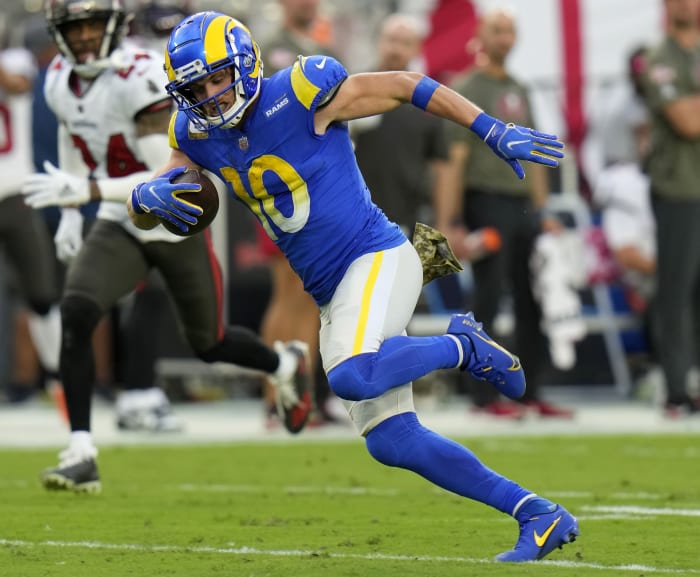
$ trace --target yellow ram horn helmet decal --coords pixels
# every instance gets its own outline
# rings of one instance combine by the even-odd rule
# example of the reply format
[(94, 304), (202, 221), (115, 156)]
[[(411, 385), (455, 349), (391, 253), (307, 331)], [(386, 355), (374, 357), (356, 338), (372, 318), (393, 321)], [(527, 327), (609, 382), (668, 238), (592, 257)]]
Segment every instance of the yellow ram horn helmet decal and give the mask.
[(204, 56), (206, 60), (206, 64), (211, 65), (216, 63), (229, 57), (230, 55), (227, 49), (227, 45), (221, 39), (228, 36), (233, 27), (226, 24), (234, 23), (231, 18), (224, 15), (221, 15), (211, 20), (205, 31), (204, 40)]
[(164, 57), (164, 69), (167, 75), (169, 82), (173, 82), (175, 80), (176, 76), (171, 64), (169, 51), (166, 46)]

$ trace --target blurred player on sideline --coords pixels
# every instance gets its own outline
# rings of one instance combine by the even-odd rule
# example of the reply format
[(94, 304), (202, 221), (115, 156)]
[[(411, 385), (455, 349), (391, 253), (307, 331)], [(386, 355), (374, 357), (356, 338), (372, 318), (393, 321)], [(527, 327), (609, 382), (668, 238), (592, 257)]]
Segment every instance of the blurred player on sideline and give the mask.
[[(539, 559), (578, 536), (578, 521), (564, 508), (538, 496), (484, 466), (468, 449), (421, 426), (413, 405), (411, 381), (437, 369), (458, 368), (488, 382), (513, 399), (525, 393), (525, 376), (518, 359), (488, 337), (471, 313), (454, 315), (444, 336), (410, 337), (404, 333), (422, 289), (424, 270), (418, 253), (398, 227), (373, 203), (355, 160), (346, 122), (354, 118), (383, 113), (407, 103), (471, 129), (522, 178), (525, 172), (518, 159), (556, 166), (563, 146), (555, 137), (495, 119), (455, 92), (418, 72), (396, 71), (349, 75), (337, 59), (320, 55), (301, 57), (291, 66), (264, 80), (260, 52), (246, 27), (235, 19), (215, 12), (202, 12), (187, 18), (173, 30), (166, 55), (167, 88), (180, 108), (170, 126), (171, 157), (154, 179), (136, 186), (128, 203), (132, 222), (145, 229), (154, 229), (163, 218), (185, 231), (202, 214), (200, 209), (177, 198), (184, 185), (170, 182), (186, 166), (203, 166), (227, 182), (230, 192), (253, 212), (285, 255), (321, 309), (320, 348), (330, 387), (342, 398), (371, 455), (385, 465), (414, 471), (438, 486), (513, 516), (520, 524), (520, 537), (514, 549), (498, 555), (498, 561), (528, 561)], [(436, 261), (423, 251), (427, 271)]]
[[(60, 338), (60, 319), (57, 305), (59, 297), (53, 245), (46, 224), (40, 215), (26, 206), (20, 193), (23, 179), (32, 172), (30, 116), (31, 99), (30, 94), (37, 71), (32, 54), (27, 50), (19, 48), (8, 48), (0, 52), (0, 174), (0, 241), (10, 264), (16, 273), (21, 294), (29, 309), (29, 329), (38, 355), (47, 377), (47, 386), (51, 387), (58, 378)], [(10, 383), (9, 400), (28, 394), (29, 390), (22, 391), (16, 387), (17, 383)]]
[[(467, 257), (464, 241), (469, 232), (487, 227), (495, 228), (501, 240), (500, 250), (471, 264), (474, 282), (474, 311), (488, 330), (492, 330), (504, 295), (512, 296), (514, 325), (513, 346), (528, 369), (528, 390), (518, 405), (505, 400), (494, 392), (477, 387), (472, 391), (476, 411), (495, 417), (519, 419), (528, 411), (545, 418), (571, 418), (575, 415), (571, 409), (559, 406), (543, 398), (541, 384), (547, 341), (542, 330), (542, 310), (533, 292), (530, 265), (536, 240), (542, 233), (561, 231), (562, 224), (547, 208), (549, 186), (544, 168), (536, 164), (528, 165), (527, 178), (520, 179), (502, 169), (501, 163), (484, 148), (474, 134), (461, 130), (457, 125), (449, 125), (448, 130), (451, 172), (454, 181), (442, 199), (443, 207), (437, 209), (439, 216), (438, 228), (445, 233), (453, 244), (457, 255)], [(454, 89), (463, 96), (479, 102), (486, 111), (517, 125), (535, 125), (527, 87), (513, 76), (508, 67), (508, 59), (518, 38), (514, 14), (506, 8), (494, 8), (483, 14), (479, 24), (479, 37), (481, 52), (477, 65), (463, 78), (454, 83)]]
[[(35, 58), (38, 70), (32, 93), (31, 138), (34, 171), (41, 172), (45, 161), (49, 159), (54, 165), (58, 164), (58, 123), (55, 115), (48, 106), (44, 94), (45, 79), (49, 66), (59, 51), (47, 28), (46, 21), (43, 13), (36, 13), (25, 23), (24, 40), (26, 47), (31, 50)], [(96, 392), (98, 396), (108, 401), (113, 400), (113, 356), (112, 319), (110, 314), (105, 316), (94, 331), (93, 342), (97, 383)], [(65, 257), (71, 250), (65, 251), (65, 243), (70, 247), (73, 241), (73, 232), (62, 227), (60, 235), (56, 236), (60, 220), (60, 209), (56, 207), (49, 207), (41, 211), (50, 233), (54, 238), (56, 256)], [(50, 391), (58, 403), (66, 422), (68, 421), (63, 394), (62, 387), (49, 387)], [(88, 224), (94, 219), (98, 203), (91, 203), (81, 208)], [(66, 267), (57, 257), (59, 287), (62, 288)], [(59, 345), (56, 349), (56, 362), (58, 363)], [(60, 319), (56, 324), (60, 334)]]
[(700, 414), (700, 395), (689, 387), (689, 371), (698, 359), (699, 331), (696, 321), (700, 307), (700, 193), (700, 12), (700, 0), (663, 0), (666, 25), (665, 36), (647, 52), (647, 73), (643, 75), (645, 104), (650, 112), (650, 150), (645, 168), (649, 178), (651, 201), (656, 227), (656, 289), (653, 313), (656, 348), (666, 384), (666, 400), (664, 416), (673, 419)]
[[(171, 410), (169, 400), (162, 390), (156, 386), (156, 365), (162, 350), (157, 346), (164, 332), (163, 325), (172, 326), (169, 321), (176, 312), (161, 274), (156, 270), (151, 270), (144, 282), (140, 282), (134, 291), (119, 303), (120, 331), (121, 388), (116, 398), (116, 420), (118, 428), (125, 431), (142, 430), (159, 432), (182, 430), (183, 421)], [(138, 5), (128, 41), (141, 49), (150, 49), (162, 55), (171, 29), (190, 12), (183, 0), (141, 0)]]
[[(59, 168), (46, 164), (47, 174), (30, 175), (23, 187), (26, 203), (36, 208), (52, 205), (75, 206), (96, 198), (101, 199), (98, 217), (70, 267), (61, 303), (62, 327), (61, 370), (71, 427), (70, 446), (60, 454), (59, 466), (45, 471), (40, 478), (46, 488), (97, 492), (101, 487), (96, 461), (97, 451), (90, 432), (90, 413), (94, 376), (91, 334), (102, 315), (141, 281), (151, 268), (157, 268), (163, 276), (178, 309), (187, 340), (197, 356), (206, 362), (225, 361), (274, 375), (279, 401), (288, 428), (295, 432), (304, 427), (310, 408), (306, 345), (294, 342), (278, 353), (269, 348), (253, 333), (244, 328), (223, 326), (221, 316), (222, 276), (207, 232), (185, 238), (171, 234), (163, 228), (150, 231), (138, 230), (129, 220), (124, 201), (135, 184), (152, 174), (151, 169), (163, 163), (167, 157), (167, 130), (173, 103), (163, 88), (165, 78), (160, 54), (120, 46), (129, 18), (120, 0), (52, 0), (47, 6), (47, 22), (61, 53), (49, 68), (45, 88), (46, 100), (59, 119)], [(77, 208), (63, 208), (63, 218), (78, 218)]]

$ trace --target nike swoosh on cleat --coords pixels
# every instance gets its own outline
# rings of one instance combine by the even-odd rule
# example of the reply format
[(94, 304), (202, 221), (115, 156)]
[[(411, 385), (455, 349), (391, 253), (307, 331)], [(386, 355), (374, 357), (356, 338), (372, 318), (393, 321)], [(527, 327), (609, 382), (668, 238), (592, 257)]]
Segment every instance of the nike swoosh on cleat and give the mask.
[(543, 547), (548, 538), (552, 532), (561, 520), (562, 516), (556, 518), (544, 532), (540, 537), (535, 529), (533, 531), (533, 535), (535, 543), (539, 547)]
[(320, 63), (315, 64), (315, 67), (319, 69), (320, 70), (324, 68), (326, 63), (327, 58), (325, 56)]
[(490, 339), (485, 338), (476, 332), (471, 335), (478, 338), (484, 342), (499, 349), (510, 357), (512, 361), (512, 365), (507, 370), (514, 371), (520, 370), (521, 367), (519, 359), (503, 347), (494, 341)]
[(527, 139), (526, 140), (512, 141), (506, 144), (507, 149), (512, 151), (514, 146), (530, 142), (530, 141), (531, 140)]

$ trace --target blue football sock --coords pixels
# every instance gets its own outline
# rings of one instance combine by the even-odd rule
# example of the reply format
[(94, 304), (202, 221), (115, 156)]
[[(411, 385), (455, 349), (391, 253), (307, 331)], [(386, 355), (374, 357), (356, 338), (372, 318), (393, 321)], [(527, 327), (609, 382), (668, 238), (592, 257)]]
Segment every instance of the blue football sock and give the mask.
[(384, 421), (370, 431), (366, 437), (367, 448), (372, 456), (380, 462), (388, 466), (398, 467), (413, 471), (446, 490), (491, 506), (500, 511), (512, 515), (516, 506), (532, 493), (524, 489), (514, 482), (498, 474), (487, 467), (467, 448), (424, 427), (420, 424), (415, 413), (411, 412), (394, 416)]
[(356, 401), (377, 397), (393, 387), (404, 385), (437, 369), (456, 368), (472, 351), (468, 339), (456, 340), (453, 336), (441, 335), (442, 336), (422, 337), (396, 336), (385, 340), (376, 353), (365, 353), (351, 357), (328, 372), (328, 380), (332, 389), (340, 398)]

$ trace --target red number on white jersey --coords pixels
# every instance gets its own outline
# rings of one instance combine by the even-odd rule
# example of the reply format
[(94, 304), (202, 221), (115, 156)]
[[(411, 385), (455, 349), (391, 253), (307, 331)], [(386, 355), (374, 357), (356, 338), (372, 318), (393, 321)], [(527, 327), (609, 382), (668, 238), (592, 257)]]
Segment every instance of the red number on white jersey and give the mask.
[(13, 146), (12, 127), (10, 113), (9, 109), (4, 103), (0, 102), (0, 154), (5, 154), (11, 151)]
[[(148, 170), (147, 166), (137, 159), (135, 155), (128, 146), (125, 138), (123, 134), (115, 134), (110, 136), (107, 151), (107, 164), (106, 169), (108, 177), (120, 177), (142, 171)], [(85, 141), (81, 136), (73, 134), (71, 136), (74, 146), (80, 150), (83, 160), (91, 172), (97, 167), (98, 163), (96, 162)]]

